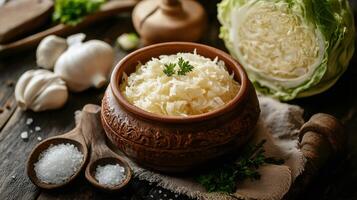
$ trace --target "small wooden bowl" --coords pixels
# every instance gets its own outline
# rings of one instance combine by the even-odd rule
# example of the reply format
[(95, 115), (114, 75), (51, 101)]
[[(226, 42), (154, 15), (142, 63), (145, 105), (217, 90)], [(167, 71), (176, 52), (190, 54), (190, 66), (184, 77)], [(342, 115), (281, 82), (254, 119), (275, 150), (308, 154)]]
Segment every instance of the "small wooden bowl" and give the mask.
[[(208, 161), (233, 151), (245, 144), (250, 137), (258, 119), (260, 111), (256, 93), (243, 68), (228, 54), (215, 48), (200, 44), (185, 42), (168, 42), (149, 46), (138, 50), (128, 55), (118, 63), (113, 72), (110, 83), (103, 99), (101, 117), (103, 126), (109, 139), (117, 146), (130, 158), (145, 167), (165, 172), (182, 172), (193, 168)], [(199, 55), (213, 59), (217, 57), (224, 62), (229, 72), (235, 74), (234, 78), (240, 83), (241, 87), (235, 98), (219, 109), (207, 113), (185, 117), (177, 116), (167, 116), (149, 113), (129, 103), (121, 93), (119, 87), (124, 72), (129, 74), (135, 71), (138, 62), (144, 63), (155, 57), (183, 52), (192, 52), (196, 49)]]
[[(122, 189), (128, 184), (131, 179), (132, 175), (131, 169), (128, 163), (124, 160), (118, 157), (112, 158), (114, 157), (106, 157), (99, 159), (92, 163), (91, 164), (87, 173), (91, 176), (87, 176), (92, 178), (88, 179), (94, 186), (102, 190), (113, 192), (114, 192), (118, 191)], [(113, 186), (108, 186), (99, 184), (99, 182), (95, 179), (95, 175), (96, 169), (98, 165), (105, 165), (108, 164), (118, 164), (123, 167), (124, 167), (125, 171), (125, 177), (124, 181), (117, 185)]]
[[(39, 187), (45, 189), (53, 189), (62, 187), (70, 183), (79, 175), (81, 170), (84, 166), (86, 163), (88, 155), (88, 151), (83, 140), (83, 144), (75, 140), (68, 138), (64, 138), (61, 134), (60, 136), (47, 139), (38, 144), (32, 151), (29, 158), (28, 159), (26, 171), (27, 171), (28, 176), (32, 182), (33, 183)], [(66, 143), (73, 144), (83, 155), (85, 157), (76, 173), (69, 178), (68, 181), (58, 184), (53, 184), (41, 182), (37, 177), (34, 168), (34, 163), (38, 162), (40, 154), (50, 147), (51, 145), (66, 144)], [(70, 134), (73, 135), (75, 134)]]

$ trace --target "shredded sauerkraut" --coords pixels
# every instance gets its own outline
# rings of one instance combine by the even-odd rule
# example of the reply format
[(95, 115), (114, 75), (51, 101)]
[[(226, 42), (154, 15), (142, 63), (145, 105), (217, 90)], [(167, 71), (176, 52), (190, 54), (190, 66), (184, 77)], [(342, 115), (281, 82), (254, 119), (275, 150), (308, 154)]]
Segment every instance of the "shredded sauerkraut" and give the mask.
[[(240, 85), (234, 78), (234, 74), (229, 74), (223, 61), (216, 59), (212, 60), (208, 58), (201, 56), (195, 53), (179, 53), (172, 55), (163, 55), (158, 58), (153, 58), (145, 64), (138, 64), (136, 71), (129, 76), (123, 75), (123, 81), (120, 86), (121, 92), (130, 103), (148, 112), (165, 115), (182, 116), (195, 115), (205, 113), (216, 109), (222, 106), (234, 98), (238, 92)], [(173, 63), (177, 63), (179, 58), (182, 58), (193, 66), (193, 70), (185, 75), (179, 75), (175, 74), (171, 76), (167, 76), (163, 71), (165, 64)]]

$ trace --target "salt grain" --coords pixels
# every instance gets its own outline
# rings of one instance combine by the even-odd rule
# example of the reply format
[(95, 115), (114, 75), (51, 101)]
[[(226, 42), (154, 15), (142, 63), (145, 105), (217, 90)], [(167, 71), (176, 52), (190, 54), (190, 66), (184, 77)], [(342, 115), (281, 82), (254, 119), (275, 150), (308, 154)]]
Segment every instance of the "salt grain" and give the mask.
[(113, 165), (109, 164), (108, 164), (104, 166), (97, 166), (95, 174), (95, 177), (99, 183), (103, 185), (107, 185), (114, 186), (119, 184), (124, 181), (125, 177), (125, 171), (124, 167), (123, 167), (118, 164)]
[(36, 132), (41, 131), (41, 127), (37, 126), (36, 125), (35, 130)]
[(50, 147), (40, 154), (38, 162), (34, 164), (34, 169), (36, 173), (37, 178), (41, 181), (45, 183), (59, 184), (64, 182), (70, 178), (80, 168), (82, 161), (83, 163), (84, 158), (83, 154), (72, 144), (67, 143), (65, 144), (51, 145)]
[(28, 131), (31, 133), (33, 133), (33, 130)]
[(27, 118), (26, 123), (27, 125), (31, 125), (33, 123), (33, 119), (31, 118)]
[(26, 139), (28, 139), (28, 133), (29, 132), (26, 131), (22, 132), (20, 136), (21, 136), (21, 138), (25, 140)]
[(42, 137), (37, 137), (37, 140), (40, 141), (42, 140)]

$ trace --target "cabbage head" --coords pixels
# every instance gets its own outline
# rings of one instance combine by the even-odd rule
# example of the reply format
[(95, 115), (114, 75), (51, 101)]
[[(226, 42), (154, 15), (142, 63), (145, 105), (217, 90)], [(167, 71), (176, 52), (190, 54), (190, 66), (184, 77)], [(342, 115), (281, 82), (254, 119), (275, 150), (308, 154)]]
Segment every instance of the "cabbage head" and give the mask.
[(354, 51), (354, 42), (355, 32), (353, 15), (347, 0), (223, 0), (218, 6), (218, 18), (221, 24), (220, 35), (231, 55), (237, 59), (246, 70), (250, 79), (258, 91), (264, 94), (272, 96), (282, 100), (289, 100), (299, 97), (310, 96), (325, 91), (334, 84), (346, 69)]

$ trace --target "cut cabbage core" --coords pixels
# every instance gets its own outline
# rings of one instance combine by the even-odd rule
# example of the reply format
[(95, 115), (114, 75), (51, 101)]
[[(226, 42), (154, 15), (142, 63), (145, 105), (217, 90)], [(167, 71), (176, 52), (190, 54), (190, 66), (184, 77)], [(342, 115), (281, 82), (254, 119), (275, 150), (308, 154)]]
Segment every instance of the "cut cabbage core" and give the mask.
[[(241, 85), (233, 79), (234, 75), (229, 73), (226, 68), (224, 62), (217, 59), (213, 60), (199, 55), (195, 53), (180, 53), (172, 55), (163, 55), (158, 58), (153, 58), (145, 64), (137, 66), (136, 72), (132, 73), (129, 77), (125, 76), (123, 81), (120, 85), (122, 93), (130, 103), (146, 111), (158, 114), (167, 115), (185, 116), (206, 113), (222, 107), (236, 96)], [(185, 75), (180, 75), (176, 74), (169, 76), (163, 72), (165, 64), (173, 63), (178, 63), (179, 58), (182, 58), (195, 68)], [(175, 71), (180, 70), (176, 64)]]
[(261, 78), (264, 77), (263, 84), (273, 88), (285, 87), (288, 88), (298, 86), (311, 76), (316, 68), (320, 63), (323, 57), (323, 53), (324, 45), (322, 35), (318, 29), (302, 19), (302, 17), (289, 8), (287, 3), (281, 3), (258, 1), (241, 7), (234, 12), (232, 18), (233, 29), (234, 33), (232, 33), (233, 40), (237, 45), (235, 51), (243, 66)]

